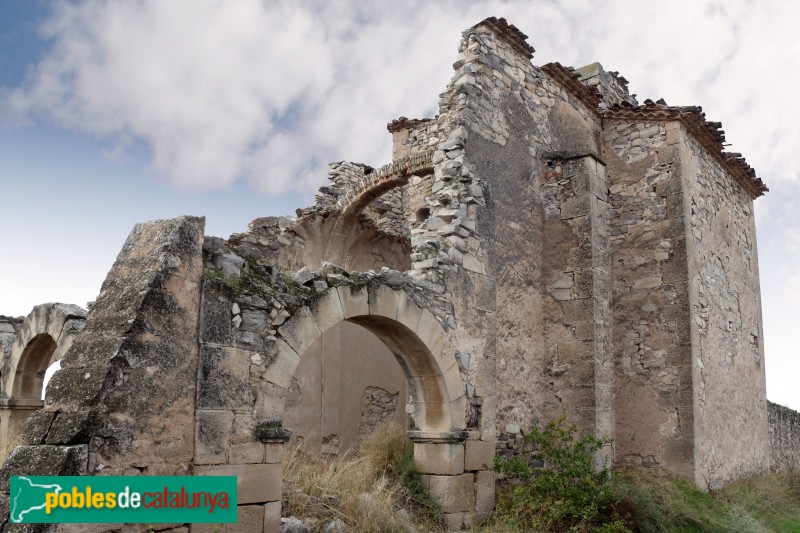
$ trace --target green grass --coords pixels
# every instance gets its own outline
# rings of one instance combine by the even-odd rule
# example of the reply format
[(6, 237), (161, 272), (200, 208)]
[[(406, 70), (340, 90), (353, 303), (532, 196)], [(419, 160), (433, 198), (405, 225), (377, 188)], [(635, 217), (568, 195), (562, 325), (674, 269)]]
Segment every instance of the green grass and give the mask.
[(735, 482), (714, 493), (706, 493), (696, 488), (690, 481), (670, 476), (628, 471), (615, 472), (613, 483), (620, 501), (618, 509), (626, 517), (630, 528), (635, 531), (648, 532), (776, 532), (800, 532), (800, 473), (786, 473), (761, 476)]

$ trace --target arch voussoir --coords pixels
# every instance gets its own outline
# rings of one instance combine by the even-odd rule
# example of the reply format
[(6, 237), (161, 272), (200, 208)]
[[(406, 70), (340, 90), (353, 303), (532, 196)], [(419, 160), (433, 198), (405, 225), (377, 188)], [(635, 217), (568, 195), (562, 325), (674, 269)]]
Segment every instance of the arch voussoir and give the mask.
[(396, 320), (398, 307), (400, 302), (400, 292), (378, 283), (370, 283), (368, 286), (368, 294), (369, 314), (373, 316), (380, 316)]
[(405, 291), (400, 291), (397, 311), (396, 320), (411, 330), (415, 332), (422, 314), (422, 308), (419, 307)]
[(281, 327), (277, 330), (280, 335), (292, 348), (298, 354), (303, 354), (322, 333), (309, 307), (303, 306), (287, 319)]
[(458, 364), (454, 362), (454, 364), (442, 372), (442, 377), (445, 383), (447, 389), (451, 396), (450, 399), (452, 401), (465, 395), (465, 387)]
[(308, 306), (315, 321), (320, 331), (324, 333), (336, 324), (346, 319), (344, 313), (338, 290), (334, 289), (329, 289), (318, 297), (312, 300)]
[[(264, 376), (265, 381), (277, 390), (260, 396), (263, 400), (275, 402), (280, 409), (285, 405), (285, 393), (291, 385), (294, 373), (303, 356), (319, 336), (339, 322), (347, 321), (360, 325), (378, 336), (395, 355), (407, 378), (415, 406), (417, 425), (430, 431), (449, 431), (463, 429), (465, 425), (465, 392), (460, 370), (454, 356), (448, 348), (442, 325), (430, 311), (419, 306), (407, 292), (375, 280), (364, 283), (357, 283), (336, 287), (312, 297), (278, 328), (271, 352), (273, 357)], [(260, 412), (281, 410), (262, 407)]]
[(283, 389), (288, 390), (291, 384), (292, 378), (301, 359), (301, 355), (286, 342), (282, 339), (275, 339), (273, 346), (273, 360), (269, 365), (265, 374), (265, 380), (270, 383)]
[(0, 363), (2, 371), (2, 381), (0, 381), (0, 397), (9, 398), (14, 398), (14, 385), (20, 365), (24, 364), (23, 355), (30, 356), (31, 351), (25, 352), (33, 342), (45, 336), (49, 337), (56, 346), (47, 356), (47, 361), (42, 361), (41, 365), (46, 368), (50, 363), (61, 359), (66, 351), (71, 345), (76, 335), (82, 331), (87, 312), (76, 305), (57, 303), (48, 303), (35, 306), (25, 319), (13, 344), (8, 358)]
[(346, 319), (358, 316), (369, 315), (368, 291), (365, 285), (348, 285), (341, 286), (336, 289), (340, 299), (340, 303), (343, 311), (344, 318)]

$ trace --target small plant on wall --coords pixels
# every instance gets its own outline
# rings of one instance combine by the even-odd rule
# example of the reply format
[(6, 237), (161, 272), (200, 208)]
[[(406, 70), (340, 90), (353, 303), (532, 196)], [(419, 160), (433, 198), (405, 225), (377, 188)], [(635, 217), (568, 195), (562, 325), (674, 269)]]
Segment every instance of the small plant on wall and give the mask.
[(542, 430), (534, 427), (525, 438), (525, 445), (534, 444), (538, 452), (539, 459), (545, 464), (542, 468), (534, 468), (522, 457), (513, 457), (508, 460), (496, 455), (493, 469), (505, 475), (506, 479), (498, 494), (496, 521), (527, 530), (543, 531), (610, 532), (628, 531), (623, 521), (614, 510), (618, 500), (611, 482), (608, 466), (598, 470), (594, 468), (594, 454), (611, 442), (610, 438), (601, 439), (590, 435), (579, 437), (577, 427), (566, 423), (566, 416), (562, 415), (559, 419), (550, 423)]

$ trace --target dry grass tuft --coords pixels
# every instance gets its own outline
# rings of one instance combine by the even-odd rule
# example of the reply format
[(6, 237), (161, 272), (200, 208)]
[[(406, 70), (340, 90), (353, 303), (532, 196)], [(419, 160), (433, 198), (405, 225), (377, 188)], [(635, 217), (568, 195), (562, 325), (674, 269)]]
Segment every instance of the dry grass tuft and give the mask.
[[(411, 448), (411, 444), (401, 429), (394, 425), (386, 425), (379, 428), (356, 451), (333, 457), (304, 449), (303, 445), (286, 451), (284, 459), (284, 516), (295, 516), (307, 522), (316, 522), (315, 530), (322, 531), (324, 525), (338, 518), (346, 523), (350, 531), (367, 532), (392, 532), (405, 533), (414, 529), (408, 514), (402, 510), (402, 503), (408, 501), (408, 492), (396, 470)], [(419, 531), (433, 531), (420, 524)]]

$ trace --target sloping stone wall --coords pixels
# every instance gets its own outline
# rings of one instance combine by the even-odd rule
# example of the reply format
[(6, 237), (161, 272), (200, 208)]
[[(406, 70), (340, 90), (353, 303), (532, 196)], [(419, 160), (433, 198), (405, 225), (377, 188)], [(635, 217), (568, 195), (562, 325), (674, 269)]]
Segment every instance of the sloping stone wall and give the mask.
[[(203, 218), (182, 217), (177, 219), (136, 224), (115, 262), (87, 319), (84, 333), (79, 335), (62, 359), (62, 369), (52, 377), (44, 409), (35, 412), (28, 421), (22, 438), (26, 445), (15, 448), (0, 470), (0, 493), (7, 494), (11, 475), (172, 475), (191, 474), (194, 451), (193, 429), (195, 385), (197, 373), (198, 314), (202, 268)], [(7, 520), (7, 506), (3, 506), (3, 520)], [(0, 503), (7, 502), (7, 496), (0, 496)]]
[(86, 328), (62, 359), (62, 367), (49, 384), (45, 408), (34, 414), (23, 437), (31, 446), (16, 449), (11, 459), (37, 453), (39, 444), (89, 445), (88, 473), (127, 473), (174, 474), (189, 473), (193, 454), (192, 425), (197, 355), (197, 310), (199, 306), (203, 219), (184, 217), (177, 219), (138, 224), (130, 234), (104, 284), (86, 323)]

